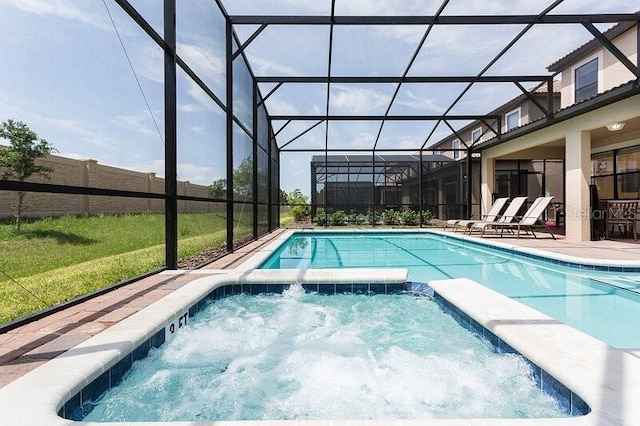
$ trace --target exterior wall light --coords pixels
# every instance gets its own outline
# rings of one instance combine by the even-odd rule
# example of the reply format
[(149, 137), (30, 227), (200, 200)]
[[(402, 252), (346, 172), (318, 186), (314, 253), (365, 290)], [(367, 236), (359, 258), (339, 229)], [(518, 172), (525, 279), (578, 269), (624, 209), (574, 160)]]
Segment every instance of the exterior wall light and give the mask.
[(615, 122), (606, 125), (607, 129), (612, 132), (622, 130), (625, 124), (624, 122)]

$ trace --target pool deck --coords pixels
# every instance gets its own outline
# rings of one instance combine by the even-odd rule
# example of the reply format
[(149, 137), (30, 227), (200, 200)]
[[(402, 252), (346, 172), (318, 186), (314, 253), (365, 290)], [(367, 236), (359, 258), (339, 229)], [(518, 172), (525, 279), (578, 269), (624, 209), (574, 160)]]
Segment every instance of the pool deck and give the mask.
[[(166, 296), (190, 282), (205, 275), (221, 275), (236, 269), (256, 253), (271, 251), (266, 249), (276, 238), (282, 238), (290, 233), (281, 228), (198, 270), (167, 271), (151, 276), (30, 323), (16, 328), (0, 335), (0, 388), (15, 380), (68, 350)], [(541, 234), (538, 239), (489, 236), (472, 238), (560, 254), (598, 261), (634, 261), (640, 265), (640, 243), (633, 240), (607, 240), (588, 242), (568, 242), (561, 236), (554, 241), (547, 235)], [(623, 351), (629, 355), (640, 358), (640, 348)], [(446, 231), (450, 234), (459, 236), (463, 234)]]

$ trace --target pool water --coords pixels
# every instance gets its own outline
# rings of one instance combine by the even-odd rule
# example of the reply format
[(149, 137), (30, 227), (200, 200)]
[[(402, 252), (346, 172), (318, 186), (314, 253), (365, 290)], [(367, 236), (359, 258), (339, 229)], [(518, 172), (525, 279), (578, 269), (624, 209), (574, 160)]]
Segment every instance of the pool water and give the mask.
[(108, 391), (96, 402), (84, 421), (160, 421), (306, 419), (416, 419), (445, 417), (452, 418), (521, 418), (566, 416), (557, 400), (538, 389), (527, 361), (519, 355), (496, 352), (493, 346), (462, 328), (430, 298), (405, 295), (342, 295), (328, 296), (305, 293), (300, 286), (293, 286), (282, 294), (253, 296), (239, 295), (217, 300), (198, 313), (191, 323), (160, 349), (153, 349), (145, 359), (136, 362), (120, 384)]
[(471, 279), (616, 347), (623, 348), (640, 348), (640, 329), (634, 325), (640, 320), (640, 273), (615, 273), (581, 270), (523, 257), (451, 238), (425, 233), (369, 233), (296, 233), (262, 264), (261, 268), (271, 269), (340, 268), (381, 268), (385, 267), (408, 268), (409, 280), (418, 282), (465, 277)]

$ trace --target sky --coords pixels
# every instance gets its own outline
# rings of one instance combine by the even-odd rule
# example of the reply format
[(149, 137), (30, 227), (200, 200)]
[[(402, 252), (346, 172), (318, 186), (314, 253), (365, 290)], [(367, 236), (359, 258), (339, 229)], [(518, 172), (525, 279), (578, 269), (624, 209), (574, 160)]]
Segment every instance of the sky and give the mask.
[[(10, 118), (23, 121), (56, 147), (60, 156), (95, 159), (101, 164), (164, 175), (163, 53), (112, 0), (49, 0), (0, 0), (0, 53), (4, 59), (0, 72), (0, 122)], [(180, 71), (178, 75), (178, 179), (204, 185), (226, 176), (225, 141), (219, 138), (226, 119), (215, 103)], [(397, 76), (403, 73), (427, 26), (338, 26), (334, 29), (332, 76)], [(407, 75), (412, 76), (476, 75), (524, 26), (436, 26), (432, 30)], [(268, 26), (244, 51), (256, 76), (323, 76), (327, 74), (329, 29), (323, 26)], [(215, 3), (178, 1), (178, 53), (222, 100), (225, 96), (224, 25), (214, 12)], [(543, 25), (534, 27), (484, 75), (548, 75), (545, 67), (592, 38), (581, 26)], [(384, 115), (396, 88), (396, 84), (331, 84), (329, 114)], [(326, 130), (329, 135), (329, 148), (362, 149), (374, 146), (381, 122), (360, 122), (324, 123), (290, 144), (287, 148), (324, 148)], [(390, 114), (443, 114), (467, 84), (403, 84), (390, 110)], [(270, 114), (325, 114), (327, 84), (284, 84), (265, 102)], [(227, 0), (222, 2), (229, 14), (329, 15), (331, 0)], [(390, 0), (336, 0), (336, 15), (433, 15), (440, 5), (440, 1)], [(549, 0), (450, 0), (443, 13), (448, 15), (499, 14), (536, 14), (553, 2)], [(513, 84), (476, 84), (452, 107), (450, 114), (484, 114), (521, 93)], [(376, 149), (420, 147), (434, 126), (433, 122), (385, 122)], [(309, 153), (283, 153), (281, 157), (281, 186), (288, 192), (298, 187), (308, 196), (310, 189)], [(635, 12), (629, 0), (565, 0), (551, 14)], [(162, 36), (162, 2), (155, 0), (130, 1)], [(277, 136), (280, 147), (316, 122), (292, 122)], [(258, 27), (247, 25), (234, 28), (241, 41), (246, 40)], [(443, 124), (436, 129), (429, 145), (450, 133)], [(259, 85), (263, 94), (270, 92), (272, 84)], [(463, 127), (468, 122), (454, 122), (454, 127)], [(246, 106), (239, 114), (246, 121)], [(273, 122), (276, 131), (285, 123)], [(611, 25), (599, 25), (602, 31)]]

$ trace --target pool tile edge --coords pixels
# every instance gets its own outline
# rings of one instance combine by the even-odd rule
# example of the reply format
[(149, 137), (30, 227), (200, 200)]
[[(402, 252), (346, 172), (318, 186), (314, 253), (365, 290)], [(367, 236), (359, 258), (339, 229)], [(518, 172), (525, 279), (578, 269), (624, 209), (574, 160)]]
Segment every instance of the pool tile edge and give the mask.
[(457, 279), (433, 281), (429, 283), (435, 292), (544, 370), (570, 390), (580, 396), (591, 409), (590, 413), (580, 418), (590, 424), (602, 424), (603, 419), (607, 419), (607, 424), (632, 424), (640, 418), (640, 407), (634, 402), (640, 399), (640, 391), (637, 385), (640, 381), (640, 359), (622, 350), (617, 349), (522, 304), (485, 287), (469, 279)]

